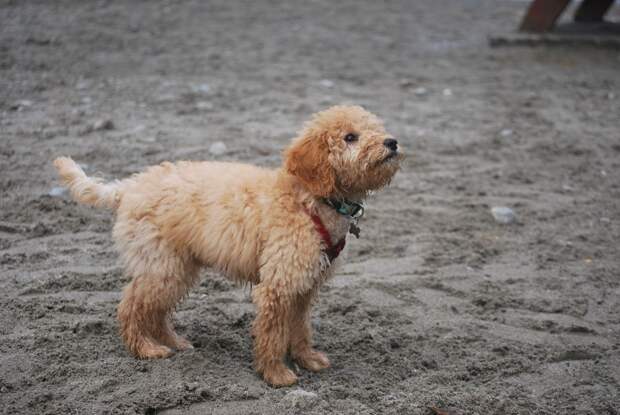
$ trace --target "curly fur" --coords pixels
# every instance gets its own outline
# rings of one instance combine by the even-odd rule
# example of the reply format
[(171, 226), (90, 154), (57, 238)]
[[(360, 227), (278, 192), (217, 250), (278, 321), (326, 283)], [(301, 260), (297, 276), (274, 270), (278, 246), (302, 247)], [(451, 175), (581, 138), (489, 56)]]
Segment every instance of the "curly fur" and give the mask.
[[(53, 162), (76, 202), (114, 209), (117, 215), (113, 235), (122, 257), (125, 272), (133, 279), (125, 288), (118, 312), (121, 336), (130, 352), (139, 358), (161, 358), (170, 356), (174, 351), (192, 348), (191, 343), (174, 332), (170, 319), (172, 311), (198, 279), (200, 270), (206, 266), (217, 269), (234, 281), (255, 284), (252, 296), (258, 309), (252, 330), (255, 340), (255, 367), (268, 383), (275, 385), (291, 385), (297, 377), (283, 362), (287, 351), (304, 368), (315, 371), (330, 367), (326, 355), (311, 348), (310, 307), (320, 286), (333, 272), (335, 264), (330, 264), (323, 251), (323, 242), (307, 212), (319, 215), (335, 241), (345, 237), (350, 221), (320, 201), (322, 197), (344, 197), (360, 201), (371, 191), (387, 185), (399, 167), (400, 153), (388, 159), (390, 152), (383, 141), (390, 137), (377, 117), (357, 106), (336, 106), (315, 115), (285, 152), (283, 168), (272, 170), (244, 164), (215, 162), (166, 162), (126, 179), (107, 184), (86, 176), (73, 160), (63, 156)], [(360, 137), (356, 142), (347, 142), (342, 138), (350, 132)]]

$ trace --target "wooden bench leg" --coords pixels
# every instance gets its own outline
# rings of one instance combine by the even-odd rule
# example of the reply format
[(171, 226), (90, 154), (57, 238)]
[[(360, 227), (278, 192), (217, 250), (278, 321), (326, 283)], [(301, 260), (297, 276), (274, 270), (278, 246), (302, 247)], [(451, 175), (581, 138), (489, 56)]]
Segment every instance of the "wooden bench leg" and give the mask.
[(521, 31), (532, 32), (544, 32), (552, 29), (556, 21), (568, 4), (569, 4), (570, 0), (533, 0), (521, 24), (520, 29)]
[(575, 22), (601, 22), (605, 14), (613, 4), (614, 0), (584, 0), (576, 12), (574, 18)]

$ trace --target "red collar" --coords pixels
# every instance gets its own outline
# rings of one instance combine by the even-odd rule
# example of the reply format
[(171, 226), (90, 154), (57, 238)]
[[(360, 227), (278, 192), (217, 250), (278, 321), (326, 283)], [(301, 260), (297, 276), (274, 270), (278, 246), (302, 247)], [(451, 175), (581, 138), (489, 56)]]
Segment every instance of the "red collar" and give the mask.
[(337, 244), (333, 245), (330, 234), (320, 217), (316, 214), (313, 214), (307, 211), (315, 225), (316, 230), (318, 231), (326, 247), (324, 251), (327, 255), (329, 259), (330, 263), (339, 256), (340, 252), (344, 249), (346, 242), (346, 236), (339, 240)]

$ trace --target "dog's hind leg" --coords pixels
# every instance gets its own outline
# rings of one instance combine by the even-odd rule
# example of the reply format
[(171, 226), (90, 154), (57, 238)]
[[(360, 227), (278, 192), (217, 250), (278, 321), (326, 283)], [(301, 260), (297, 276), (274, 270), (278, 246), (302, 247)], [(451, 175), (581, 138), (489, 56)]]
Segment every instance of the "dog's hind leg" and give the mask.
[(192, 348), (191, 343), (174, 332), (170, 319), (172, 311), (193, 284), (195, 276), (179, 273), (153, 272), (147, 275), (137, 275), (125, 289), (123, 298), (118, 307), (118, 316), (122, 337), (129, 350), (139, 358), (165, 358), (172, 354), (172, 349), (183, 350)]
[(156, 338), (159, 333), (157, 326), (160, 322), (162, 310), (154, 310), (153, 304), (151, 300), (146, 298), (152, 296), (152, 294), (147, 294), (148, 289), (144, 289), (150, 276), (137, 276), (125, 287), (122, 299), (117, 310), (121, 336), (126, 346), (131, 353), (137, 357), (142, 358), (164, 358), (169, 356), (173, 353), (171, 348), (159, 342)]
[[(127, 273), (134, 278), (125, 288), (122, 300), (118, 307), (118, 315), (121, 335), (130, 352), (140, 358), (164, 358), (172, 355), (172, 349), (183, 350), (192, 348), (191, 343), (174, 332), (170, 319), (175, 307), (197, 281), (199, 267), (193, 259), (181, 257), (171, 250), (158, 238), (145, 238), (142, 232), (143, 237), (132, 239), (117, 239), (123, 250)], [(115, 235), (119, 236), (120, 230), (115, 228)]]

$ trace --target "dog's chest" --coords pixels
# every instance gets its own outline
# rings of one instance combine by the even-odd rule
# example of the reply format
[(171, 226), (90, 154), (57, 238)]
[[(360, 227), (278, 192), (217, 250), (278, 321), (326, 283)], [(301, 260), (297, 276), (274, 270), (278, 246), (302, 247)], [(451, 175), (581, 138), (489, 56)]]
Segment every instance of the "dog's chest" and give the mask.
[(329, 233), (332, 245), (335, 245), (347, 236), (352, 219), (348, 216), (341, 215), (329, 207), (325, 207), (319, 210), (322, 222)]
[[(346, 239), (352, 219), (337, 213), (330, 209), (326, 209), (321, 212), (321, 222), (320, 226), (323, 226), (327, 232), (321, 232), (323, 241), (321, 249), (322, 249), (320, 265), (320, 270), (317, 283), (321, 284), (330, 278), (333, 274), (335, 266), (341, 257), (341, 251), (344, 247)], [(325, 240), (327, 237), (328, 241)]]

